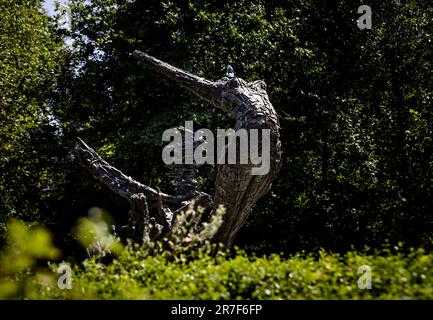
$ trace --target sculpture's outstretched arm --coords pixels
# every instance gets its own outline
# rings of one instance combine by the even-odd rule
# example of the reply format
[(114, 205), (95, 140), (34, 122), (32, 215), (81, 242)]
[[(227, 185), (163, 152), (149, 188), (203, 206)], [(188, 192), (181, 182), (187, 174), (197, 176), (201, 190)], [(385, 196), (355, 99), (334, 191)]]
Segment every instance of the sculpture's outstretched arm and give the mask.
[(119, 170), (112, 166), (82, 140), (78, 138), (78, 142), (73, 150), (73, 154), (82, 165), (98, 180), (118, 195), (128, 200), (131, 205), (131, 210), (129, 211), (130, 219), (125, 238), (130, 238), (137, 242), (141, 242), (145, 234), (149, 232), (148, 226), (150, 222), (156, 225), (156, 227), (166, 232), (170, 230), (173, 221), (180, 208), (186, 208), (189, 203), (194, 200), (197, 205), (205, 208), (212, 207), (213, 204), (210, 196), (202, 192), (190, 192), (185, 193), (179, 192), (175, 196), (160, 192), (133, 179), (125, 175)]

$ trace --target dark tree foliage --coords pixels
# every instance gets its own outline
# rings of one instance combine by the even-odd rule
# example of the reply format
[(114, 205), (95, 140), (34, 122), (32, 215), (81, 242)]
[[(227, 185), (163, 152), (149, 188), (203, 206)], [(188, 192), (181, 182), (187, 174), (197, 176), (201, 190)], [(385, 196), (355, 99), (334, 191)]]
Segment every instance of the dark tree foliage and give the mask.
[[(161, 160), (162, 132), (192, 119), (197, 128), (228, 128), (233, 121), (135, 61), (129, 54), (137, 49), (208, 79), (215, 80), (223, 77), (228, 63), (233, 66), (237, 75), (248, 81), (262, 79), (267, 83), (269, 96), (282, 122), (283, 166), (273, 188), (257, 205), (235, 243), (259, 252), (313, 250), (322, 247), (342, 251), (351, 246), (380, 246), (389, 241), (431, 247), (433, 243), (432, 188), (433, 177), (432, 102), (432, 29), (433, 9), (429, 0), (369, 1), (373, 15), (372, 30), (361, 30), (357, 27), (358, 9), (363, 1), (275, 0), (175, 0), (171, 1), (71, 0), (73, 26), (72, 32), (61, 31), (58, 37), (71, 37), (73, 44), (66, 65), (57, 81), (57, 94), (51, 111), (61, 128), (56, 150), (63, 155), (58, 161), (68, 161), (66, 150), (71, 149), (78, 135), (113, 165), (143, 183), (167, 190), (173, 188)], [(125, 223), (128, 205), (93, 180), (76, 162), (70, 161), (66, 167), (57, 165), (56, 170), (64, 176), (64, 181), (50, 180), (51, 188), (62, 191), (58, 197), (53, 197), (43, 210), (51, 220), (67, 226), (93, 206), (105, 207), (120, 224)], [(212, 194), (215, 170), (208, 165), (199, 172), (201, 189)], [(51, 167), (38, 161), (49, 154), (45, 153), (30, 163), (41, 170)], [(15, 203), (14, 212), (26, 212), (25, 204)], [(17, 195), (16, 190), (0, 189), (8, 198)], [(43, 145), (34, 134), (33, 145)]]

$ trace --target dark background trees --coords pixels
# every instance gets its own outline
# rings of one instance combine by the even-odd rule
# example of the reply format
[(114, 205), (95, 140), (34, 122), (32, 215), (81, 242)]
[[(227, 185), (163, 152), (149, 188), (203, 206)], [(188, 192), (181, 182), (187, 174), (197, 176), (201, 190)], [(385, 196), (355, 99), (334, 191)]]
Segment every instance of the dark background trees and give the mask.
[[(72, 48), (58, 57), (54, 48), (46, 51), (53, 64), (42, 61), (44, 88), (35, 79), (32, 92), (11, 86), (11, 94), (20, 94), (28, 100), (21, 102), (7, 100), (6, 89), (2, 91), (2, 128), (29, 112), (32, 100), (38, 102), (29, 114), (43, 109), (53, 120), (26, 128), (26, 145), (37, 153), (22, 152), (26, 147), (17, 142), (10, 151), (2, 150), (8, 146), (6, 129), (2, 129), (1, 210), (9, 215), (35, 219), (42, 217), (64, 233), (92, 206), (104, 207), (113, 215), (119, 225), (125, 223), (128, 205), (93, 180), (88, 173), (71, 160), (68, 153), (79, 135), (116, 167), (139, 181), (166, 190), (172, 188), (161, 160), (162, 131), (183, 124), (185, 120), (194, 120), (196, 128), (229, 128), (231, 119), (215, 111), (188, 93), (136, 63), (129, 55), (133, 50), (140, 49), (170, 63), (210, 79), (223, 77), (228, 63), (233, 66), (237, 75), (248, 81), (262, 79), (266, 82), (271, 100), (281, 118), (284, 165), (270, 193), (261, 200), (238, 237), (237, 244), (259, 252), (313, 250), (322, 247), (342, 251), (351, 246), (381, 246), (386, 241), (431, 247), (433, 233), (432, 200), (432, 26), (433, 10), (428, 1), (369, 1), (373, 14), (373, 30), (360, 30), (356, 23), (360, 1), (338, 1), (300, 0), (294, 1), (238, 0), (234, 1), (208, 0), (147, 1), (93, 0), (90, 4), (81, 0), (72, 0), (71, 4), (73, 29), (49, 36), (34, 29), (35, 35), (48, 37), (53, 46), (66, 36), (72, 39)], [(201, 168), (199, 182), (204, 191), (213, 192), (214, 167)], [(0, 64), (20, 70), (26, 65), (24, 60), (9, 61), (5, 58), (7, 50), (2, 46)], [(5, 11), (22, 10), (30, 1), (15, 4), (4, 3)], [(25, 77), (42, 75), (39, 70), (25, 70)], [(7, 37), (22, 49), (21, 38)], [(27, 49), (26, 53), (32, 58), (41, 54)], [(51, 191), (41, 191), (37, 184), (49, 186)], [(26, 20), (19, 28), (27, 28), (30, 22)], [(27, 11), (19, 11), (19, 15), (29, 17)], [(34, 9), (41, 1), (33, 1)]]
[(59, 138), (52, 114), (54, 107), (53, 100), (56, 93), (55, 79), (60, 72), (64, 54), (62, 42), (53, 35), (55, 31), (45, 14), (41, 12), (42, 4), (41, 0), (18, 1), (0, 0), (0, 156), (0, 234), (2, 239), (6, 220), (11, 217), (22, 218), (32, 221), (44, 220), (44, 215), (53, 216), (51, 205), (57, 196), (55, 189), (48, 193), (48, 187), (58, 185), (62, 178), (59, 169), (62, 160), (58, 153), (59, 147)]

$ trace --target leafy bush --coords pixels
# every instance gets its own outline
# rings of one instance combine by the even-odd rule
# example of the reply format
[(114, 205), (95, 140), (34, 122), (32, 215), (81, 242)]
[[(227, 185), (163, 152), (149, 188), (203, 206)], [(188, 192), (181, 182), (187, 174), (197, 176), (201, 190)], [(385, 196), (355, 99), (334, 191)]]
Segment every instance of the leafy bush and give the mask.
[(45, 270), (38, 266), (38, 261), (46, 259), (54, 259), (60, 256), (60, 251), (52, 245), (52, 235), (42, 227), (29, 227), (20, 221), (12, 221), (8, 227), (7, 246), (0, 254), (0, 299), (27, 297), (31, 297), (35, 289), (34, 284), (48, 285), (47, 281), (53, 281), (52, 276), (47, 272), (50, 270)]
[[(203, 254), (189, 263), (168, 262), (164, 256), (154, 257), (144, 257), (143, 252), (127, 250), (108, 266), (89, 259), (80, 267), (74, 268), (73, 283), (73, 290), (69, 292), (52, 289), (52, 297), (59, 298), (143, 299), (427, 299), (433, 297), (433, 273), (432, 269), (433, 255), (427, 254), (422, 250), (413, 250), (407, 254), (385, 252), (381, 254), (367, 255), (351, 252), (343, 256), (322, 252), (318, 258), (308, 255), (297, 255), (284, 259), (275, 254), (268, 257), (248, 257), (243, 251), (238, 251), (235, 256), (228, 258), (225, 254), (215, 258)], [(372, 290), (362, 290), (358, 288), (358, 269), (363, 265), (371, 266), (372, 273)]]
[[(58, 264), (49, 263), (51, 272), (32, 263), (21, 264), (22, 257), (26, 257), (34, 262), (42, 258), (53, 259), (59, 253), (50, 244), (48, 232), (41, 229), (26, 229), (22, 223), (13, 223), (9, 229), (10, 244), (3, 252), (0, 267), (0, 298), (59, 299), (429, 299), (433, 298), (433, 253), (429, 253), (422, 249), (412, 249), (404, 252), (397, 247), (369, 253), (349, 252), (343, 255), (335, 254), (322, 251), (317, 255), (300, 253), (284, 258), (277, 254), (262, 257), (250, 256), (238, 249), (231, 253), (221, 252), (212, 256), (207, 249), (188, 252), (188, 259), (173, 259), (173, 251), (154, 255), (150, 254), (149, 250), (138, 246), (126, 246), (116, 251), (116, 255), (110, 263), (104, 263), (98, 258), (91, 258), (78, 265), (72, 266), (72, 290), (61, 290), (58, 286)], [(366, 265), (372, 269), (372, 290), (359, 289), (358, 282), (361, 275), (357, 270)]]

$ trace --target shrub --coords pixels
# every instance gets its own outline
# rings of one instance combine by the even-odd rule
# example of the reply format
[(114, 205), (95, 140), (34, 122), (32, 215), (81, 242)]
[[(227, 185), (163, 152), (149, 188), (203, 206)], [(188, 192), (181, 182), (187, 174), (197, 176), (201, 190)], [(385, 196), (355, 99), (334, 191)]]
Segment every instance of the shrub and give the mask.
[[(72, 267), (72, 290), (60, 290), (57, 284), (59, 264), (49, 263), (50, 270), (39, 267), (34, 262), (41, 259), (54, 259), (58, 253), (51, 245), (48, 232), (42, 229), (27, 228), (21, 223), (14, 222), (9, 229), (9, 239), (14, 241), (3, 251), (0, 269), (0, 297), (5, 298), (54, 299), (429, 299), (433, 298), (433, 254), (421, 249), (414, 249), (403, 251), (397, 247), (368, 253), (351, 251), (343, 255), (330, 253), (322, 250), (317, 255), (301, 253), (284, 258), (277, 254), (259, 257), (250, 255), (238, 249), (231, 253), (221, 252), (212, 256), (206, 249), (189, 252), (188, 259), (173, 259), (173, 252), (161, 253), (152, 256), (146, 248), (130, 245), (117, 250), (117, 255), (108, 265), (96, 257), (88, 259)], [(370, 266), (372, 274), (372, 290), (365, 290), (358, 288), (359, 268), (364, 265)], [(33, 263), (19, 264), (25, 255)], [(15, 263), (20, 266), (13, 270), (5, 268)]]

